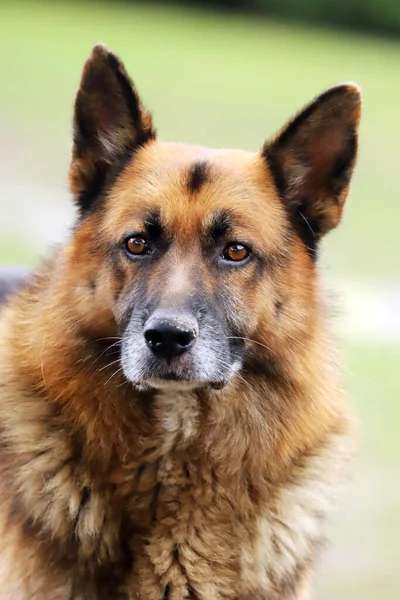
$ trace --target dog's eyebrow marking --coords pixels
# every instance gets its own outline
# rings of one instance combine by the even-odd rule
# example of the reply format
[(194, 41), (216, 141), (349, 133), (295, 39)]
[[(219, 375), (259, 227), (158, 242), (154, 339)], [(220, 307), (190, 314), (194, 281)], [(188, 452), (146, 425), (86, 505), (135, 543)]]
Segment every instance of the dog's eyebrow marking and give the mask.
[(198, 192), (205, 182), (209, 181), (210, 166), (207, 162), (203, 161), (201, 162), (197, 162), (192, 165), (190, 169), (188, 178), (187, 185), (189, 192)]
[(233, 220), (232, 216), (229, 210), (222, 210), (214, 215), (212, 219), (211, 223), (208, 229), (208, 236), (214, 239), (219, 237), (229, 232), (230, 229), (232, 228)]
[(144, 218), (144, 224), (149, 234), (155, 237), (160, 237), (163, 231), (161, 220), (161, 214), (159, 210), (157, 210), (147, 214)]

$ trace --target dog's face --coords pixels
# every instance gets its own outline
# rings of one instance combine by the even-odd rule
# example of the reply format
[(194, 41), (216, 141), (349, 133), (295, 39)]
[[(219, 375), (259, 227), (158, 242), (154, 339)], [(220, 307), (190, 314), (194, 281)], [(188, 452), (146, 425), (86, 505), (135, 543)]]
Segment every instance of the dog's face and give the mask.
[(178, 380), (189, 385), (206, 384), (221, 387), (242, 367), (246, 337), (252, 337), (261, 312), (271, 311), (267, 299), (273, 297), (278, 301), (278, 291), (268, 282), (275, 262), (284, 262), (289, 247), (281, 245), (282, 239), (289, 239), (284, 211), (271, 185), (265, 178), (259, 157), (237, 152), (220, 152), (152, 141), (139, 150), (111, 190), (105, 207), (103, 220), (104, 236), (108, 240), (118, 286), (114, 312), (122, 331), (122, 363), (126, 376), (134, 382), (148, 382), (155, 386)]
[(71, 254), (75, 262), (78, 287), (82, 290), (79, 304), (87, 326), (98, 335), (114, 330), (121, 338), (121, 364), (126, 378), (141, 387), (222, 387), (243, 369), (255, 368), (261, 356), (275, 362), (290, 347), (300, 343), (312, 326), (313, 305), (317, 302), (315, 286), (315, 255), (319, 238), (339, 222), (356, 156), (356, 132), (360, 110), (359, 90), (349, 83), (327, 91), (305, 110), (257, 154), (164, 143), (156, 138), (150, 119), (120, 61), (102, 46), (96, 46), (85, 67), (75, 106), (74, 149), (70, 175), (71, 185), (82, 215), (73, 238)]

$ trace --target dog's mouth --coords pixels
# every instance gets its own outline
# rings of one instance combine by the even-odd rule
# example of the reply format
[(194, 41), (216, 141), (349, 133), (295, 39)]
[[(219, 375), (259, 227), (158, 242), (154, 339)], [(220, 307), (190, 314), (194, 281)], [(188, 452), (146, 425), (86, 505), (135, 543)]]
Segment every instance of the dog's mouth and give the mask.
[(220, 373), (214, 375), (210, 374), (206, 375), (195, 369), (177, 369), (170, 366), (166, 366), (162, 369), (158, 364), (157, 368), (149, 369), (141, 376), (140, 380), (136, 380), (129, 376), (129, 378), (138, 390), (147, 390), (151, 389), (162, 390), (174, 390), (179, 391), (199, 389), (219, 390), (225, 387), (232, 378), (234, 372)]
[(230, 379), (218, 380), (208, 380), (192, 379), (171, 373), (161, 377), (150, 377), (136, 385), (139, 389), (150, 388), (161, 390), (174, 390), (178, 391), (191, 390), (205, 388), (212, 390), (222, 390), (228, 383)]

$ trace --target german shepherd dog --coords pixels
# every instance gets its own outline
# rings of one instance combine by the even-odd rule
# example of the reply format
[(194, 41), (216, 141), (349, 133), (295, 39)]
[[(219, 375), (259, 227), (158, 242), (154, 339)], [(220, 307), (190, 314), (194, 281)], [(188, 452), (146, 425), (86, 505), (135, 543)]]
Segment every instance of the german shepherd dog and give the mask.
[(150, 116), (119, 59), (99, 43), (86, 62), (75, 104), (70, 186), (79, 214), (69, 238), (2, 308), (0, 342), (0, 594), (2, 600), (138, 599), (145, 600), (303, 600), (309, 597), (315, 563), (324, 537), (324, 523), (352, 451), (352, 421), (346, 409), (317, 272), (317, 251), (321, 237), (340, 222), (355, 161), (361, 102), (359, 88), (347, 82), (322, 93), (257, 153), (166, 143), (157, 138)]

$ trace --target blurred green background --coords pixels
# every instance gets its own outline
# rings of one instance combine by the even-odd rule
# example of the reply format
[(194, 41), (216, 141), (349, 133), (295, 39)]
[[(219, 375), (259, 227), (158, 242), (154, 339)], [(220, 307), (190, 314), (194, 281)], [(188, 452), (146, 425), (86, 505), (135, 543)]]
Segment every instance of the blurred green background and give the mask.
[[(323, 273), (327, 286), (337, 291), (335, 329), (343, 341), (345, 373), (350, 399), (360, 424), (360, 452), (354, 481), (343, 510), (330, 525), (330, 542), (321, 561), (315, 595), (318, 600), (400, 599), (400, 261), (398, 184), (400, 129), (400, 43), (393, 34), (390, 38), (352, 31), (351, 25), (374, 30), (371, 5), (378, 14), (375, 30), (395, 32), (400, 2), (370, 2), (362, 0), (320, 3), (316, 14), (311, 11), (318, 3), (312, 0), (285, 1), (281, 3), (249, 2), (247, 8), (262, 8), (257, 14), (196, 6), (124, 2), (0, 2), (0, 88), (0, 264), (36, 265), (48, 246), (61, 239), (74, 219), (67, 186), (72, 106), (83, 63), (95, 41), (104, 41), (123, 58), (155, 120), (160, 135), (163, 139), (255, 150), (307, 101), (327, 87), (347, 79), (360, 83), (365, 101), (361, 132), (359, 161), (343, 225), (324, 242)], [(318, 28), (314, 21), (345, 24), (346, 29)], [(291, 20), (274, 20), (269, 13), (289, 16)], [(364, 7), (370, 17), (353, 18)]]

